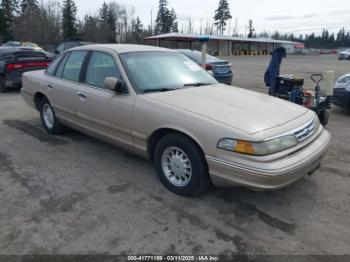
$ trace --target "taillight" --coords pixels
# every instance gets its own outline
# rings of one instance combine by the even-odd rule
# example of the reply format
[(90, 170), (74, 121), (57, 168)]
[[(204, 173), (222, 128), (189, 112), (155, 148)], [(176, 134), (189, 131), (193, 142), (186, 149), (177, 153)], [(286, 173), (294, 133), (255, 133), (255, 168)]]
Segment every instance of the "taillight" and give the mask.
[(28, 68), (35, 67), (44, 67), (44, 68), (48, 66), (50, 62), (44, 61), (46, 62), (33, 62), (19, 63), (15, 63), (7, 64), (6, 66), (6, 70), (9, 72), (16, 70)]
[(210, 64), (206, 64), (206, 70), (213, 70), (213, 66)]

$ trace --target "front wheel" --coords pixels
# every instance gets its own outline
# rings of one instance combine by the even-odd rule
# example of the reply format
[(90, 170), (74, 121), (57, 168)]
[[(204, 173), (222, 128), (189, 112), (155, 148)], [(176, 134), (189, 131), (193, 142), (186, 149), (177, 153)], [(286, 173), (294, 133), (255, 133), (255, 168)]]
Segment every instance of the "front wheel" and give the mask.
[(54, 110), (49, 102), (45, 97), (41, 102), (40, 107), (40, 114), (42, 123), (45, 129), (48, 133), (56, 135), (58, 134), (62, 134), (64, 130), (64, 126), (60, 123), (55, 114)]
[(325, 109), (323, 109), (319, 111), (318, 116), (320, 120), (320, 122), (323, 126), (327, 126), (327, 125), (329, 121), (329, 114), (330, 116), (329, 110)]
[(197, 145), (190, 139), (183, 135), (177, 134), (169, 134), (160, 140), (156, 148), (154, 156), (154, 162), (157, 173), (160, 180), (165, 187), (176, 194), (184, 196), (193, 196), (199, 194), (209, 187), (210, 183), (207, 164), (203, 153)]

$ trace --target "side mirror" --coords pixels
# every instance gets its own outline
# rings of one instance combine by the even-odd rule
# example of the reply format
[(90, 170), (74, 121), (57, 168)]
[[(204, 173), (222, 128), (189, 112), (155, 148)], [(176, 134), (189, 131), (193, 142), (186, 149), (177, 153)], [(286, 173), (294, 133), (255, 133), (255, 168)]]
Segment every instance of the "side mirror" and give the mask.
[(113, 77), (106, 77), (104, 81), (104, 87), (109, 90), (116, 92), (118, 94), (126, 94), (127, 92), (127, 88), (126, 90), (125, 86), (122, 81), (117, 78)]
[(60, 51), (56, 50), (53, 52), (58, 55), (59, 53), (60, 55)]

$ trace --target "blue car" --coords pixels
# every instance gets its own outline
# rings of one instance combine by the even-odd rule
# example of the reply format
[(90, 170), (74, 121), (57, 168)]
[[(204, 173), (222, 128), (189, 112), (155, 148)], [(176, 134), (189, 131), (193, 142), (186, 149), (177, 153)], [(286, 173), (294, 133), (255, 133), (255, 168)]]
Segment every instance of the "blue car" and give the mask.
[[(229, 85), (231, 85), (233, 78), (234, 73), (232, 69), (232, 64), (227, 61), (208, 55), (207, 54), (206, 62), (207, 62), (206, 66), (206, 70), (211, 73), (218, 82), (223, 83)], [(181, 50), (176, 50), (186, 56), (198, 64), (201, 65), (202, 61), (202, 53), (198, 51), (185, 49), (179, 49)]]

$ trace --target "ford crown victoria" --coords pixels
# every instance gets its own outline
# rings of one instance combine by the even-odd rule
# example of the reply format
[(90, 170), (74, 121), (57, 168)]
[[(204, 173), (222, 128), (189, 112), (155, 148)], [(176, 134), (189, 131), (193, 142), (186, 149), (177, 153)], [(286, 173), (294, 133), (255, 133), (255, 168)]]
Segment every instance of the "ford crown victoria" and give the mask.
[(43, 126), (50, 134), (60, 134), (68, 126), (107, 141), (148, 158), (153, 162), (161, 182), (171, 191), (184, 196), (191, 196), (203, 191), (211, 184), (224, 187), (241, 186), (257, 190), (275, 190), (286, 186), (312, 173), (318, 168), (330, 142), (330, 133), (323, 128), (314, 112), (300, 106), (266, 95), (235, 87), (219, 84), (213, 77), (194, 62), (176, 51), (149, 46), (119, 45), (99, 45), (83, 46), (71, 49), (59, 55), (46, 70), (24, 73), (22, 93), (24, 100), (40, 112)]

